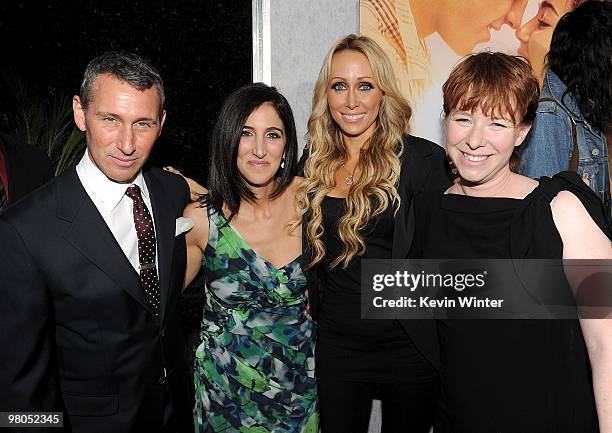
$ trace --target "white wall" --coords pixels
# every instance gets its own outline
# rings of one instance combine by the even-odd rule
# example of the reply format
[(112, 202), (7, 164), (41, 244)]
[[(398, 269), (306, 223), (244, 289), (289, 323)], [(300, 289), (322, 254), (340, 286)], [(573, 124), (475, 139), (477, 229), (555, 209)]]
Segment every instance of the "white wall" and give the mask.
[(294, 112), (300, 149), (304, 147), (307, 121), (311, 108), (313, 88), (325, 55), (334, 42), (349, 33), (358, 33), (358, 27), (359, 0), (270, 0), (271, 75), (271, 82), (288, 100)]

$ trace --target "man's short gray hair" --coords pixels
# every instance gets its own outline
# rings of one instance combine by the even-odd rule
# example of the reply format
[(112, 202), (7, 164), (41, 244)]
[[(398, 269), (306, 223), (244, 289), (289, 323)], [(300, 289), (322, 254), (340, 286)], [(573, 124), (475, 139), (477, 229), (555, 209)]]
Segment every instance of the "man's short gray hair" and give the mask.
[(106, 74), (110, 74), (118, 79), (127, 83), (139, 91), (143, 91), (152, 87), (156, 86), (160, 100), (160, 107), (159, 116), (164, 112), (165, 99), (164, 88), (162, 78), (155, 68), (145, 60), (136, 54), (117, 51), (108, 51), (92, 60), (88, 65), (84, 74), (80, 90), (81, 106), (86, 109), (92, 97), (91, 92), (93, 84), (99, 75)]

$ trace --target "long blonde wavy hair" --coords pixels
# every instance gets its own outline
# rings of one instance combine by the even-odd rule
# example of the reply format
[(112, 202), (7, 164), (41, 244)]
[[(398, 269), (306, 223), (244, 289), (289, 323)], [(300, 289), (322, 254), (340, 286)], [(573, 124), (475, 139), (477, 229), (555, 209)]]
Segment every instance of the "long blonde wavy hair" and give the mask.
[(308, 135), (307, 144), (309, 155), (304, 167), (305, 179), (297, 190), (296, 203), (299, 217), (307, 215), (306, 237), (311, 251), (311, 267), (325, 258), (325, 247), (321, 238), (324, 232), (321, 207), (323, 199), (335, 187), (335, 173), (347, 158), (347, 151), (343, 141), (341, 130), (331, 116), (326, 95), (330, 77), (332, 60), (335, 53), (346, 50), (352, 50), (365, 54), (373, 72), (373, 77), (383, 93), (375, 130), (367, 142), (363, 145), (358, 163), (362, 173), (351, 186), (346, 201), (346, 212), (337, 223), (337, 233), (344, 247), (340, 254), (331, 261), (332, 268), (340, 264), (346, 269), (353, 256), (365, 254), (366, 247), (361, 232), (372, 218), (382, 213), (392, 204), (397, 212), (400, 204), (400, 198), (396, 189), (400, 174), (400, 156), (403, 151), (402, 135), (408, 131), (411, 110), (409, 104), (401, 95), (396, 85), (391, 63), (379, 45), (370, 38), (351, 34), (338, 41), (327, 54), (314, 88), (312, 112), (308, 122)]

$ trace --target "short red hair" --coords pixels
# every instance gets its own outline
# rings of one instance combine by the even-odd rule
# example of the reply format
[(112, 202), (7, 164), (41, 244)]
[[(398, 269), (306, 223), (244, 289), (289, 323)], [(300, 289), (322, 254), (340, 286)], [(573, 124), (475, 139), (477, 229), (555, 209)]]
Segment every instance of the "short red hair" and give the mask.
[[(443, 107), (445, 116), (454, 111), (461, 111), (472, 112), (479, 108), (483, 114), (495, 118), (505, 118), (512, 121), (515, 126), (527, 126), (533, 123), (538, 105), (539, 95), (539, 84), (532, 69), (523, 58), (496, 52), (481, 52), (467, 57), (453, 69), (442, 89), (443, 93)], [(512, 171), (517, 171), (520, 165), (520, 154), (515, 150), (510, 160), (510, 167)]]

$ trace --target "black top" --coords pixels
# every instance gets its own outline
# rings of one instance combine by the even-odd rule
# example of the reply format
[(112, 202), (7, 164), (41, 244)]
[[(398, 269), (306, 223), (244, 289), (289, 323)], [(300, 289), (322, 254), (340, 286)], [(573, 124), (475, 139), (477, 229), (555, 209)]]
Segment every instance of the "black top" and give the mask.
[[(488, 432), (578, 432), (585, 433), (598, 431), (588, 356), (579, 324), (577, 320), (440, 320), (438, 324), (441, 354), (441, 392), (435, 432)], [(552, 219), (550, 202), (560, 190), (569, 190), (578, 196), (595, 220), (610, 238), (610, 232), (605, 223), (605, 214), (598, 199), (574, 173), (565, 172), (554, 177), (540, 179), (540, 185), (524, 199), (466, 197), (442, 192), (417, 197), (414, 201), (417, 232), (410, 256), (428, 258), (561, 258), (563, 245)]]
[(361, 259), (390, 259), (394, 228), (393, 209), (391, 205), (380, 215), (371, 220), (361, 234), (367, 246), (364, 256), (355, 256), (344, 270), (341, 264), (333, 268), (328, 267), (334, 258), (340, 254), (343, 245), (337, 234), (337, 222), (346, 211), (346, 199), (327, 196), (322, 203), (324, 234), (322, 239), (326, 248), (326, 256), (320, 272), (321, 284), (324, 292), (318, 319), (317, 372), (319, 376), (329, 374), (348, 380), (382, 382), (401, 380), (420, 382), (433, 379), (435, 373), (431, 365), (421, 356), (404, 329), (397, 320), (364, 320), (360, 318), (361, 296)]
[[(331, 321), (337, 329), (342, 328), (348, 333), (364, 334), (354, 328), (362, 326), (360, 318), (361, 274), (361, 259), (390, 259), (394, 228), (393, 207), (391, 203), (383, 213), (369, 222), (361, 234), (367, 247), (364, 255), (354, 257), (344, 270), (341, 264), (330, 270), (330, 263), (342, 252), (343, 244), (337, 234), (337, 223), (346, 211), (346, 199), (326, 196), (322, 203), (322, 209), (324, 233), (322, 239), (326, 249), (326, 254), (321, 271), (321, 281), (323, 285), (325, 294), (324, 303), (327, 307), (335, 309), (332, 315), (330, 311), (322, 311), (320, 318), (321, 324)], [(375, 335), (377, 331), (367, 329), (362, 331)], [(352, 314), (338, 314), (340, 311), (348, 313), (349, 307)]]
[[(406, 135), (403, 137), (404, 151), (400, 157), (401, 167), (400, 177), (397, 191), (401, 201), (400, 207), (394, 218), (391, 241), (391, 256), (387, 254), (383, 257), (405, 258), (409, 250), (414, 227), (409, 218), (409, 211), (413, 196), (424, 191), (431, 191), (446, 188), (451, 185), (448, 165), (444, 149), (433, 143), (418, 137)], [(433, 321), (423, 320), (404, 320), (400, 323), (420, 352), (435, 366), (439, 365), (438, 343), (435, 337), (435, 326)], [(318, 320), (320, 300), (323, 289), (320, 279), (321, 265), (310, 268), (307, 275), (310, 306), (313, 317)], [(305, 256), (310, 258), (307, 239), (304, 235), (304, 237)], [(300, 161), (301, 167), (309, 154), (306, 147)], [(307, 226), (308, 215), (307, 214), (302, 228)], [(338, 200), (333, 198), (325, 200)]]

